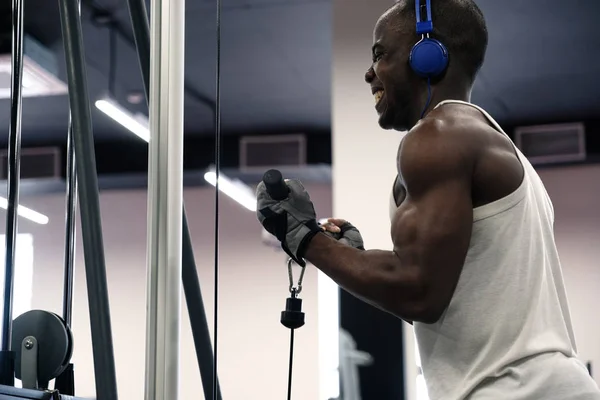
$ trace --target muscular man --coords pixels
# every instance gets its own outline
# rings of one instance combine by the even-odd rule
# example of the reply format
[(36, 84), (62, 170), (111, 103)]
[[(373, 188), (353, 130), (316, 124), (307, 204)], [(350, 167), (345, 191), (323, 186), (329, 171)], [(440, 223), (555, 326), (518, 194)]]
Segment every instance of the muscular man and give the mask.
[(578, 358), (569, 309), (553, 232), (554, 215), (552, 204), (536, 171), (489, 114), (469, 102), (473, 83), (483, 62), (487, 43), (485, 18), (472, 0), (432, 0), (433, 39), (439, 40), (447, 51), (448, 63), (425, 72), (427, 65), (414, 65), (412, 47), (422, 38), (415, 29), (417, 16), (414, 0), (401, 0), (383, 14), (375, 26), (372, 64), (365, 77), (377, 102), (376, 107), (381, 128), (408, 131), (398, 149), (398, 175), (393, 187), (391, 212), (393, 251), (363, 250), (359, 230), (342, 220), (330, 220), (328, 231), (339, 231), (343, 239), (335, 240), (317, 225), (313, 204), (299, 181), (289, 180), (290, 195), (285, 201), (273, 201), (262, 183), (257, 189), (259, 221), (282, 242), (283, 248), (301, 265), (306, 259), (350, 293), (402, 319), (413, 322), (428, 392), (432, 400), (600, 400), (600, 391)]

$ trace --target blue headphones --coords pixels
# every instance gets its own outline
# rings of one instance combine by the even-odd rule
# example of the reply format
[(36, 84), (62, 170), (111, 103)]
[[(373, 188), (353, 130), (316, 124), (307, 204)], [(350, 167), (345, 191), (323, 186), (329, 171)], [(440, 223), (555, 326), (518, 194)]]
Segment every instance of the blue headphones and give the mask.
[(431, 0), (426, 0), (426, 21), (421, 21), (421, 0), (415, 0), (416, 12), (416, 30), (417, 34), (421, 35), (422, 39), (414, 45), (411, 51), (409, 59), (410, 66), (416, 74), (424, 78), (433, 78), (442, 74), (448, 66), (448, 52), (445, 46), (439, 41), (428, 37), (433, 30), (433, 26), (431, 10)]

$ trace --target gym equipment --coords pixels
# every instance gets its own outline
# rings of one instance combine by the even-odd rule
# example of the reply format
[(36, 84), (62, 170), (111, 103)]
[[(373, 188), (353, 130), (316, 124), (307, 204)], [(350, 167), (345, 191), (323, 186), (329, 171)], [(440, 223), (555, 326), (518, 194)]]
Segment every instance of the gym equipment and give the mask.
[(89, 400), (82, 398), (78, 397), (74, 397), (66, 395), (61, 395), (55, 391), (41, 391), (26, 389), (16, 388), (9, 386), (4, 386), (0, 385), (0, 400)]
[(283, 200), (288, 197), (289, 192), (289, 188), (286, 184), (280, 171), (272, 169), (267, 171), (263, 176), (263, 181), (267, 190), (268, 194), (275, 200)]
[(449, 61), (449, 57), (447, 49), (440, 41), (430, 38), (429, 34), (433, 32), (433, 25), (431, 9), (431, 0), (425, 0), (426, 18), (422, 22), (422, 14), (421, 6), (422, 0), (415, 0), (416, 12), (416, 33), (421, 36), (421, 40), (414, 45), (410, 52), (409, 61), (411, 67), (416, 74), (425, 78), (434, 78), (440, 75), (446, 70)]
[[(27, 312), (12, 321), (12, 307), (14, 276), (14, 257), (17, 232), (17, 212), (16, 208), (19, 198), (20, 158), (20, 130), (22, 105), (23, 39), (23, 0), (13, 1), (12, 26), (12, 68), (14, 72), (11, 81), (11, 121), (9, 135), (8, 190), (9, 188), (6, 227), (6, 251), (4, 297), (2, 331), (2, 347), (0, 353), (0, 398), (47, 398), (55, 399), (66, 398), (60, 393), (69, 394), (73, 392), (72, 366), (70, 362), (73, 349), (73, 338), (68, 323), (53, 313), (37, 310)], [(55, 386), (60, 390), (47, 390), (50, 380), (58, 378), (64, 371), (69, 379), (57, 380)], [(65, 272), (65, 279), (71, 282), (65, 289), (72, 290), (72, 271), (67, 268)], [(23, 389), (11, 388), (15, 377), (22, 380)], [(71, 299), (70, 295), (65, 295), (64, 306), (70, 313)], [(74, 238), (66, 243), (72, 248)]]
[(294, 284), (292, 269), (292, 264), (295, 262), (290, 258), (288, 261), (288, 265), (289, 285), (290, 297), (286, 299), (286, 308), (281, 314), (281, 323), (290, 330), (290, 350), (289, 361), (288, 382), (287, 399), (291, 400), (292, 377), (293, 367), (294, 332), (297, 329), (305, 325), (305, 315), (302, 311), (302, 300), (298, 297), (302, 289), (302, 283), (306, 266), (300, 266), (301, 270), (300, 276), (296, 284)]
[(82, 37), (79, 2), (59, 0), (59, 7), (65, 52), (73, 135), (74, 153), (78, 179), (78, 188), (85, 265), (88, 290), (89, 308), (97, 398), (117, 399), (116, 375), (113, 349), (104, 252), (101, 222), (93, 136), (87, 82), (87, 76)]
[[(65, 253), (64, 260), (65, 264), (63, 296), (63, 319), (69, 333), (72, 321), (72, 303), (75, 249), (75, 226), (77, 202), (77, 180), (73, 141), (73, 131), (71, 118), (69, 118), (69, 124), (67, 136), (67, 165), (66, 169), (67, 179), (66, 202), (66, 220)], [(69, 363), (60, 375), (55, 379), (55, 389), (63, 394), (71, 395), (75, 395), (74, 370), (74, 365)]]
[[(29, 311), (12, 320), (14, 256), (17, 231), (17, 208), (19, 197), (20, 159), (20, 129), (22, 104), (23, 39), (23, 0), (14, 0), (13, 4), (12, 23), (12, 62), (13, 72), (11, 82), (11, 128), (9, 132), (9, 160), (8, 165), (9, 187), (6, 228), (7, 236), (6, 249), (4, 297), (2, 329), (2, 346), (0, 354), (0, 398), (42, 398), (61, 399), (74, 392), (73, 371), (70, 361), (73, 350), (73, 338), (70, 328), (72, 295), (74, 240), (75, 186), (70, 178), (67, 187), (68, 206), (65, 269), (64, 319), (50, 312), (38, 310)], [(95, 294), (95, 299), (90, 302), (92, 328), (93, 337), (96, 319), (102, 325), (110, 316), (102, 310), (103, 301), (107, 298), (106, 291), (101, 292), (103, 263), (98, 270), (87, 270), (93, 277), (95, 287), (87, 287), (91, 297)], [(102, 351), (111, 358), (110, 325), (101, 332), (103, 336)], [(73, 39), (73, 27), (77, 30), (78, 26), (71, 21), (66, 22), (73, 24), (65, 29), (65, 11), (63, 6), (61, 13), (66, 42)], [(74, 172), (73, 145), (73, 130), (69, 122), (69, 170)], [(22, 380), (23, 389), (11, 388), (15, 377)], [(85, 215), (82, 204), (82, 223), (89, 224), (90, 214)], [(77, 100), (80, 108), (90, 107), (81, 96)], [(74, 2), (66, 2), (71, 4), (71, 16), (77, 12), (78, 4)], [(51, 379), (56, 379), (54, 391), (48, 388)], [(84, 246), (90, 247), (88, 233), (84, 238)], [(71, 99), (73, 104), (73, 85), (69, 84)], [(91, 243), (92, 247), (101, 248), (101, 243)], [(72, 58), (72, 52), (68, 47), (66, 54)], [(77, 120), (83, 119), (76, 112)], [(98, 221), (100, 215), (94, 215)], [(96, 231), (100, 231), (99, 222)]]
[[(11, 318), (12, 306), (13, 264), (16, 233), (16, 205), (18, 201), (18, 186), (19, 172), (22, 51), (23, 23), (23, 0), (14, 0), (13, 5), (13, 80), (11, 129), (9, 155), (9, 199), (7, 225), (7, 248), (3, 334), (4, 343), (0, 355), (0, 384), (0, 399), (65, 399), (74, 392), (73, 369), (70, 359), (73, 349), (73, 341), (70, 329), (72, 308), (74, 262), (75, 212), (79, 193), (82, 234), (88, 291), (97, 397), (108, 400), (117, 399), (116, 380), (112, 342), (99, 204), (99, 200), (91, 119), (81, 36), (80, 3), (67, 0), (58, 0), (67, 66), (67, 77), (71, 113), (69, 123), (67, 146), (67, 198), (63, 316), (39, 310), (31, 311), (20, 316), (13, 322)], [(183, 247), (181, 278), (183, 283), (205, 394), (212, 392), (214, 387), (220, 400), (220, 391), (216, 377), (211, 375), (212, 350), (187, 223), (184, 210), (182, 216)], [(150, 45), (147, 16), (143, 0), (128, 0), (146, 92), (150, 90), (150, 52), (143, 53)], [(21, 389), (13, 388), (15, 375), (22, 380), (25, 388)], [(55, 378), (55, 390), (47, 390), (48, 381)], [(160, 17), (160, 9), (152, 15)], [(159, 19), (155, 30), (161, 28)], [(155, 65), (155, 70), (160, 70), (160, 65)]]
[[(287, 399), (291, 400), (293, 361), (294, 337), (295, 330), (305, 325), (305, 315), (302, 311), (302, 300), (298, 297), (302, 290), (302, 283), (306, 267), (300, 266), (301, 270), (299, 278), (296, 284), (294, 283), (292, 267), (294, 263), (293, 259), (289, 258), (287, 262), (289, 281), (289, 287), (290, 297), (286, 299), (286, 309), (282, 311), (280, 320), (283, 325), (290, 329), (290, 350), (289, 361), (288, 382)], [(290, 190), (285, 181), (280, 171), (272, 169), (264, 173), (262, 180), (265, 185), (267, 192), (272, 199), (279, 201), (286, 199)], [(340, 239), (340, 234), (335, 234), (327, 231), (327, 234), (337, 239)]]
[(15, 367), (15, 376), (22, 381), (23, 388), (47, 390), (51, 380), (57, 378), (69, 365), (73, 350), (73, 340), (71, 330), (62, 318), (55, 314), (46, 311), (32, 310), (21, 315), (15, 319), (13, 324), (12, 349), (16, 350)]
[(11, 105), (10, 112), (11, 116), (8, 145), (8, 197), (6, 224), (6, 241), (3, 314), (2, 319), (2, 337), (0, 345), (0, 384), (14, 385), (14, 354), (11, 350), (12, 316), (14, 277), (14, 259), (16, 247), (17, 227), (17, 213), (16, 206), (19, 200), (20, 153), (21, 135), (23, 55), (23, 35), (24, 27), (23, 0), (14, 0), (12, 12), (12, 39), (11, 52), (12, 56), (11, 93)]
[[(213, 398), (221, 400), (222, 398), (214, 363), (213, 347), (211, 342), (206, 314), (201, 292), (192, 246), (191, 238), (184, 205), (182, 215), (182, 276), (183, 288), (187, 306), (201, 379), (205, 399)], [(142, 75), (147, 102), (150, 89), (150, 30), (147, 12), (144, 0), (127, 0), (140, 68)]]
[[(182, 245), (183, 155), (183, 81), (184, 69), (183, 62), (184, 11), (183, 2), (154, 0), (150, 12), (154, 39), (151, 43), (151, 77), (149, 93), (153, 96), (150, 102), (150, 124), (148, 179), (148, 222), (147, 263), (148, 269), (147, 290), (149, 302), (147, 310), (145, 395), (147, 399), (178, 398), (179, 327)], [(169, 60), (169, 67), (165, 67), (163, 60)]]

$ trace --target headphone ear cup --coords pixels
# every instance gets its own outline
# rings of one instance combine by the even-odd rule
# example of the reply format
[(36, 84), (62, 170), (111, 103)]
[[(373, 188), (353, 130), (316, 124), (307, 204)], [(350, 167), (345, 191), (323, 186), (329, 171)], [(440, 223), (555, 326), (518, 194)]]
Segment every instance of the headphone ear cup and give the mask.
[(449, 58), (447, 49), (440, 41), (429, 38), (424, 38), (414, 45), (411, 51), (409, 61), (411, 67), (416, 74), (425, 78), (433, 78), (440, 75), (444, 72), (448, 65)]

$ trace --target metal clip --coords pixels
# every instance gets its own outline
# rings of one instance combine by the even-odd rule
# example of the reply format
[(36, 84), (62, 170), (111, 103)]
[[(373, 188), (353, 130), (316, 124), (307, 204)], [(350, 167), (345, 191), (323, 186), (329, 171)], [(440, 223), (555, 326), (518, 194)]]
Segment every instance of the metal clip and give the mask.
[(292, 269), (292, 265), (295, 261), (291, 258), (289, 258), (288, 261), (289, 288), (289, 290), (291, 294), (294, 298), (301, 293), (302, 289), (302, 283), (304, 275), (305, 269), (307, 268), (300, 266), (301, 270), (299, 278), (296, 287), (294, 284)]

